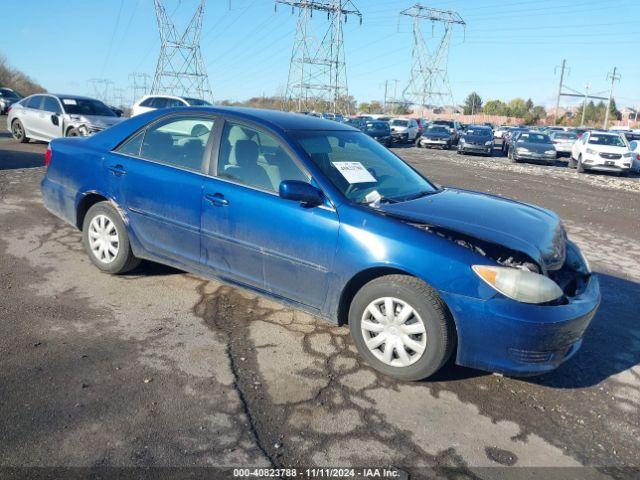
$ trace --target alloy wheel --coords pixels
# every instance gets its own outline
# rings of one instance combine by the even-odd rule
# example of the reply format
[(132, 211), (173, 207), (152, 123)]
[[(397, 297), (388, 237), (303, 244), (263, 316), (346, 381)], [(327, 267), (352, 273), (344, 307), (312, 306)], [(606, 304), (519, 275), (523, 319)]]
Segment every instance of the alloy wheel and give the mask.
[(101, 263), (110, 263), (114, 261), (118, 254), (120, 242), (118, 232), (115, 224), (110, 218), (105, 215), (100, 214), (95, 216), (91, 221), (89, 225), (88, 235), (89, 245), (92, 253)]
[(427, 336), (425, 326), (419, 315), (411, 305), (404, 301), (393, 297), (382, 297), (371, 302), (364, 310), (361, 323), (361, 331), (367, 347), (374, 356), (385, 364), (396, 367), (406, 367), (415, 363), (421, 358), (426, 348)]
[(19, 121), (17, 121), (13, 123), (13, 134), (15, 139), (20, 140), (23, 138), (24, 132), (22, 126)]

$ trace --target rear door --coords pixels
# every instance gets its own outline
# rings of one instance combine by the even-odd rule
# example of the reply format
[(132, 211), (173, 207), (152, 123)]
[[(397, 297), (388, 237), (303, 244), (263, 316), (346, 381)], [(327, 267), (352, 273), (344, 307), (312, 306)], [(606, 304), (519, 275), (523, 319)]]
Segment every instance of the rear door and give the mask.
[(19, 118), (23, 125), (25, 132), (28, 137), (35, 137), (42, 138), (44, 137), (40, 121), (41, 106), (43, 101), (43, 95), (34, 95), (27, 100), (24, 104), (25, 107)]
[(202, 211), (202, 236), (203, 262), (223, 275), (240, 282), (257, 287), (296, 302), (318, 309), (324, 302), (329, 272), (332, 266), (337, 240), (339, 224), (337, 213), (329, 204), (313, 208), (306, 208), (298, 203), (280, 198), (277, 191), (282, 180), (295, 180), (311, 182), (311, 178), (294, 155), (278, 137), (256, 125), (227, 121), (222, 132), (217, 158), (212, 159), (212, 176), (205, 180)]
[(215, 124), (215, 117), (206, 115), (185, 115), (164, 116), (132, 137), (114, 152), (105, 163), (109, 173), (117, 203), (125, 208), (129, 219), (130, 227), (142, 247), (153, 255), (186, 266), (200, 264), (200, 228), (204, 155)]

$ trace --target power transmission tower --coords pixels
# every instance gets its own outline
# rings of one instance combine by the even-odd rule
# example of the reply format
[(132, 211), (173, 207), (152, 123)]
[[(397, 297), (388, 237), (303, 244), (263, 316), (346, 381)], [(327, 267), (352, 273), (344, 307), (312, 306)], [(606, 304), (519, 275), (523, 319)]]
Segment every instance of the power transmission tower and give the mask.
[(154, 0), (154, 4), (161, 42), (161, 47), (151, 91), (155, 94), (161, 93), (185, 96), (195, 96), (201, 99), (211, 100), (212, 94), (208, 78), (200, 50), (200, 38), (202, 27), (202, 21), (206, 0), (200, 0), (195, 12), (183, 33), (179, 35), (174, 23), (167, 13), (162, 0)]
[[(335, 113), (350, 113), (351, 105), (348, 95), (347, 73), (343, 41), (343, 19), (345, 24), (349, 16), (357, 16), (362, 23), (362, 15), (351, 0), (275, 0), (276, 7), (281, 4), (290, 6), (293, 14), (298, 9), (298, 16), (287, 85), (283, 101), (285, 110), (296, 109), (300, 111), (329, 109)], [(312, 18), (315, 11), (326, 13), (328, 26), (321, 37), (316, 37), (313, 31)]]
[(608, 99), (603, 127), (606, 130), (608, 126), (608, 122), (609, 118), (611, 103), (612, 99), (614, 90), (614, 83), (620, 80), (621, 76), (617, 72), (617, 67), (614, 67), (613, 72), (607, 75), (607, 80), (611, 79), (611, 85)]
[(566, 64), (566, 59), (563, 59), (561, 68), (560, 81), (557, 97), (556, 106), (554, 113), (554, 124), (556, 123), (557, 119), (560, 102), (560, 98), (562, 94), (565, 71), (567, 69)]
[(149, 84), (150, 76), (146, 73), (132, 72), (129, 76), (130, 85), (130, 89), (132, 93), (133, 97), (132, 103), (133, 103), (143, 96), (149, 92)]
[(87, 82), (92, 91), (91, 95), (105, 103), (110, 103), (112, 92), (114, 86), (114, 82), (110, 80), (103, 78), (91, 78)]
[[(445, 106), (447, 102), (454, 106), (453, 98), (448, 76), (448, 58), (450, 42), (454, 26), (460, 25), (466, 28), (466, 23), (456, 11), (448, 11), (425, 7), (420, 4), (415, 5), (400, 12), (400, 15), (411, 17), (413, 21), (413, 43), (411, 77), (402, 94), (405, 103), (412, 105), (427, 106)], [(432, 34), (435, 38), (435, 25), (442, 25), (444, 31), (432, 50), (429, 48), (423, 36), (421, 27), (423, 20), (431, 21)]]

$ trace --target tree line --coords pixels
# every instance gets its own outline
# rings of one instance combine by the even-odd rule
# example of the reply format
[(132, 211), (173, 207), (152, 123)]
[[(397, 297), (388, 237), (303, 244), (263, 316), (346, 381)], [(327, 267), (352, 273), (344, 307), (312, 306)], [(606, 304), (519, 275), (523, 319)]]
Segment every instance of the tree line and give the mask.
[(9, 66), (5, 58), (0, 55), (0, 87), (10, 88), (23, 96), (27, 96), (36, 93), (40, 93), (46, 91), (41, 85), (22, 72)]

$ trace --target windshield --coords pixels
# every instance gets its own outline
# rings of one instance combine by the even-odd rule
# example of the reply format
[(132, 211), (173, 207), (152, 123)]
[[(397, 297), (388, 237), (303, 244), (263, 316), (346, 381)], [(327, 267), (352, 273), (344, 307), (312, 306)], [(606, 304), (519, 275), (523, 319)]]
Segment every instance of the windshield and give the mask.
[(449, 134), (450, 132), (451, 131), (447, 128), (442, 126), (431, 126), (427, 128), (427, 132), (430, 133), (434, 133)]
[(408, 126), (408, 121), (404, 120), (399, 120), (395, 119), (397, 120), (392, 120), (391, 123), (392, 126), (400, 126), (404, 127)]
[(609, 135), (593, 134), (589, 137), (588, 142), (589, 144), (610, 146), (619, 147), (624, 147), (626, 146), (624, 142), (620, 136), (616, 135)]
[(0, 97), (14, 99), (19, 99), (20, 97), (14, 92), (10, 90), (6, 89), (0, 89)]
[(103, 103), (101, 101), (92, 99), (68, 98), (60, 98), (64, 106), (66, 113), (76, 115), (85, 115), (106, 116), (113, 117), (117, 115)]
[(465, 135), (486, 136), (492, 136), (492, 132), (491, 130), (487, 128), (470, 127), (466, 130)]
[(553, 139), (570, 140), (575, 140), (578, 138), (578, 134), (574, 132), (557, 132), (551, 135)]
[(438, 191), (435, 186), (421, 176), (399, 158), (370, 137), (360, 132), (338, 131), (294, 132), (294, 136), (313, 162), (317, 165), (330, 180), (349, 200), (360, 203), (372, 203), (372, 199), (383, 197), (381, 200), (390, 202), (403, 201)]
[(388, 123), (384, 122), (367, 122), (365, 126), (365, 130), (368, 131), (385, 131), (389, 129), (389, 127)]
[(453, 122), (447, 121), (434, 121), (433, 123), (436, 125), (444, 125), (448, 127), (453, 128)]
[(210, 106), (212, 105), (208, 102), (204, 100), (192, 98), (183, 97), (183, 101), (184, 100), (191, 106)]
[(546, 144), (551, 143), (550, 138), (544, 134), (528, 132), (529, 133), (522, 133), (518, 138), (518, 142), (537, 143), (542, 144)]

